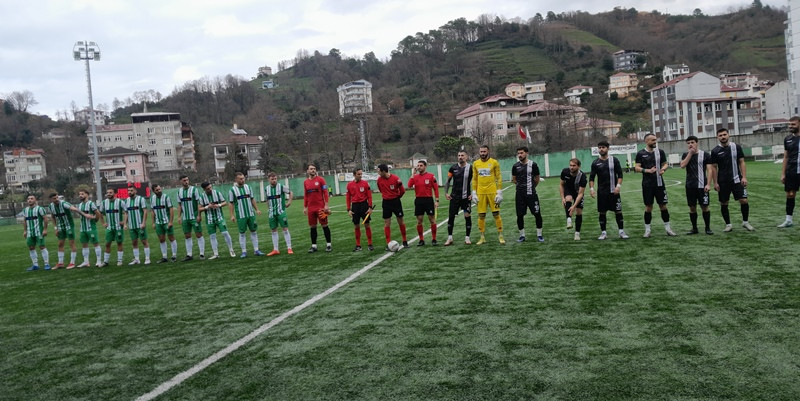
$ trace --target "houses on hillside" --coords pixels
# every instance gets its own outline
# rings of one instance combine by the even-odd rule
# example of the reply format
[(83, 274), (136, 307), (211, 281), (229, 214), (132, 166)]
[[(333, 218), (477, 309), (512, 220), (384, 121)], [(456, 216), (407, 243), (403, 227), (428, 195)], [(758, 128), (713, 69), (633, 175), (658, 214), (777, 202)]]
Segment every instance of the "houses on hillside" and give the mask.
[(3, 159), (6, 171), (5, 176), (6, 184), (20, 190), (28, 190), (30, 182), (40, 180), (45, 177), (47, 173), (44, 151), (39, 149), (14, 148), (3, 152)]

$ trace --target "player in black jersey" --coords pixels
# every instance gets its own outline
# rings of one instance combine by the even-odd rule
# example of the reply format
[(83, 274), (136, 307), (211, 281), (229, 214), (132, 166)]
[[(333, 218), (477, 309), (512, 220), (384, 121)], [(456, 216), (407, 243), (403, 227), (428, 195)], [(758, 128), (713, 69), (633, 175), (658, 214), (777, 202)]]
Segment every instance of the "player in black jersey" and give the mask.
[(523, 146), (517, 148), (517, 156), (519, 161), (512, 166), (511, 175), (512, 183), (516, 185), (516, 205), (517, 223), (520, 235), (518, 242), (522, 242), (526, 239), (524, 227), (524, 217), (529, 209), (534, 216), (537, 229), (537, 241), (544, 242), (542, 231), (542, 219), (539, 200), (536, 191), (536, 187), (539, 183), (540, 173), (538, 165), (528, 158), (529, 151), (527, 147)]
[[(465, 226), (466, 231), (465, 240), (465, 244), (471, 244), (470, 238), (471, 228), (471, 211), (472, 191), (471, 187), (472, 177), (472, 170), (471, 165), (467, 162), (468, 158), (466, 151), (458, 151), (458, 163), (452, 165), (448, 171), (448, 178), (445, 185), (445, 198), (450, 201), (448, 219), (448, 237), (444, 245), (448, 246), (453, 244), (453, 239), (452, 237), (455, 219), (460, 210), (464, 210)], [(453, 184), (451, 193), (450, 191), (451, 181)]]
[(732, 231), (728, 207), (728, 203), (731, 195), (741, 204), (742, 226), (749, 231), (754, 231), (753, 226), (748, 222), (749, 212), (749, 206), (747, 197), (747, 189), (746, 166), (743, 151), (741, 146), (730, 141), (728, 129), (720, 128), (717, 132), (718, 145), (711, 152), (711, 167), (709, 177), (709, 189), (712, 181), (714, 182), (714, 188), (718, 193), (721, 206), (721, 213), (726, 225), (723, 231), (728, 232)]
[[(606, 212), (610, 210), (614, 211), (618, 228), (620, 238), (627, 239), (630, 237), (624, 232), (624, 223), (620, 195), (622, 179), (622, 167), (617, 157), (609, 156), (608, 153), (610, 144), (606, 141), (601, 141), (598, 145), (599, 158), (592, 163), (589, 181), (590, 193), (593, 198), (597, 197), (597, 203), (601, 233), (598, 239), (603, 240), (607, 239), (606, 224)], [(598, 180), (598, 191), (595, 193), (594, 184), (595, 176)]]
[(781, 181), (784, 185), (786, 196), (786, 220), (776, 227), (781, 228), (791, 227), (793, 223), (792, 217), (795, 204), (796, 191), (800, 188), (800, 117), (794, 115), (789, 121), (789, 130), (791, 134), (784, 139), (784, 151), (782, 167)]
[(569, 161), (569, 167), (563, 169), (560, 175), (561, 182), (559, 188), (561, 199), (566, 213), (567, 223), (567, 229), (572, 228), (572, 215), (575, 214), (575, 229), (574, 240), (580, 240), (580, 234), (582, 222), (582, 213), (584, 205), (584, 194), (587, 183), (587, 177), (580, 169), (581, 163), (579, 159), (574, 158)]
[(711, 162), (711, 157), (709, 152), (699, 150), (698, 145), (698, 138), (692, 135), (686, 138), (688, 151), (682, 155), (682, 159), (680, 163), (680, 167), (686, 170), (686, 182), (685, 186), (686, 196), (690, 212), (690, 220), (693, 228), (687, 234), (696, 234), (699, 232), (697, 224), (698, 219), (696, 207), (699, 202), (702, 211), (702, 215), (705, 226), (705, 233), (709, 235), (714, 234), (710, 227), (709, 194), (707, 186), (707, 175), (708, 167)]
[(666, 188), (663, 178), (664, 173), (668, 167), (668, 164), (665, 152), (657, 147), (657, 136), (649, 132), (644, 138), (646, 146), (636, 154), (634, 170), (642, 173), (642, 191), (645, 208), (644, 216), (645, 228), (644, 238), (649, 238), (651, 234), (651, 227), (653, 204), (654, 200), (659, 206), (663, 223), (664, 221), (665, 230), (668, 236), (676, 236), (670, 225), (670, 215), (667, 207), (668, 199)]

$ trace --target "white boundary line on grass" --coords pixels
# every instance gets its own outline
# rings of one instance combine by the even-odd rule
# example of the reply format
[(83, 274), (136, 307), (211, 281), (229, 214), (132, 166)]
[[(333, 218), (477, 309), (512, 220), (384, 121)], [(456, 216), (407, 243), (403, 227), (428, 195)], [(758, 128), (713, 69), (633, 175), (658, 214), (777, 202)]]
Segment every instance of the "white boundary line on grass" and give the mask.
[[(188, 369), (178, 374), (169, 380), (161, 384), (151, 391), (137, 398), (136, 401), (147, 401), (152, 400), (168, 391), (213, 364), (242, 347), (260, 335), (292, 316), (300, 312), (346, 285), (395, 254), (396, 253), (388, 252), (340, 282), (321, 293), (311, 298), (267, 323), (259, 327), (243, 337), (205, 359)], [(407, 242), (411, 243), (419, 240), (419, 236), (416, 236)], [(440, 227), (448, 222), (446, 219), (436, 225)], [(424, 234), (431, 233), (429, 228)]]

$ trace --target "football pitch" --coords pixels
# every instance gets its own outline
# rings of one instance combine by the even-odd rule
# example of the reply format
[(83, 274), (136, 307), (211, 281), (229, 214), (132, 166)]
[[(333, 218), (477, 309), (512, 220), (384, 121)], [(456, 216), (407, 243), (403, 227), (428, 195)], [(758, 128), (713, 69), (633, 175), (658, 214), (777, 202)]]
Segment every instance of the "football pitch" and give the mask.
[[(786, 213), (779, 163), (748, 162), (752, 233), (742, 229), (738, 203), (730, 202), (734, 231), (725, 234), (715, 192), (711, 203), (713, 235), (683, 235), (690, 227), (683, 185), (684, 171), (673, 167), (666, 173), (673, 229), (678, 237), (666, 237), (657, 208), (653, 214), (653, 237), (644, 240), (640, 174), (626, 174), (621, 194), (628, 240), (617, 239), (615, 219), (609, 214), (609, 240), (600, 241), (595, 200), (587, 199), (581, 241), (574, 241), (558, 197), (558, 177), (548, 178), (538, 188), (544, 220), (544, 243), (536, 242), (534, 218), (526, 215), (527, 242), (518, 243), (513, 188), (506, 189), (502, 212), (507, 245), (499, 245), (493, 219), (487, 219), (487, 245), (463, 245), (464, 218), (457, 216), (454, 247), (424, 245), (386, 254), (381, 218), (372, 222), (375, 251), (354, 252), (353, 226), (344, 209), (344, 197), (332, 198), (333, 253), (323, 251), (307, 255), (310, 242), (300, 199), (288, 209), (295, 255), (287, 255), (281, 235), (281, 256), (230, 258), (220, 237), (220, 260), (131, 266), (130, 240), (126, 239), (125, 267), (26, 272), (30, 262), (20, 226), (0, 228), (0, 400), (380, 400), (796, 400), (800, 395), (800, 274), (796, 255), (800, 226), (776, 229)], [(261, 250), (272, 249), (266, 214), (258, 218)], [(411, 192), (404, 199), (409, 239), (416, 238)], [(56, 242), (52, 234), (47, 238), (51, 265), (56, 261)], [(442, 193), (437, 221), (446, 221), (447, 204)], [(153, 232), (149, 233), (154, 262), (161, 255)], [(446, 224), (437, 230), (440, 245), (446, 238)], [(472, 242), (480, 238), (474, 214)], [(178, 228), (179, 258), (183, 253), (182, 234)], [(327, 291), (350, 277), (350, 281), (334, 291)], [(393, 239), (400, 239), (393, 219)]]

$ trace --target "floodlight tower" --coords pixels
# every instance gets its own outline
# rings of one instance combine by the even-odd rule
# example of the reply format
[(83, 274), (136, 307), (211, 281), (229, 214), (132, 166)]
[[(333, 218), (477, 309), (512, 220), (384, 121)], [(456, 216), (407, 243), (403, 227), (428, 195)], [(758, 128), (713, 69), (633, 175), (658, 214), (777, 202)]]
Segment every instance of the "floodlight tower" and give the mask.
[(92, 136), (94, 169), (94, 176), (96, 184), (96, 201), (103, 201), (101, 183), (97, 139), (95, 118), (94, 113), (92, 91), (90, 69), (90, 65), (89, 60), (100, 61), (100, 51), (99, 47), (95, 42), (83, 41), (77, 41), (73, 48), (73, 56), (75, 61), (85, 61), (87, 86), (88, 90), (89, 108)]
[(357, 118), (359, 122), (360, 141), (362, 157), (362, 170), (368, 171), (369, 164), (367, 154), (365, 126), (364, 114), (372, 112), (372, 95), (371, 91), (372, 85), (367, 81), (362, 79), (357, 81), (348, 82), (338, 87), (340, 114), (342, 117), (347, 116), (353, 116)]

